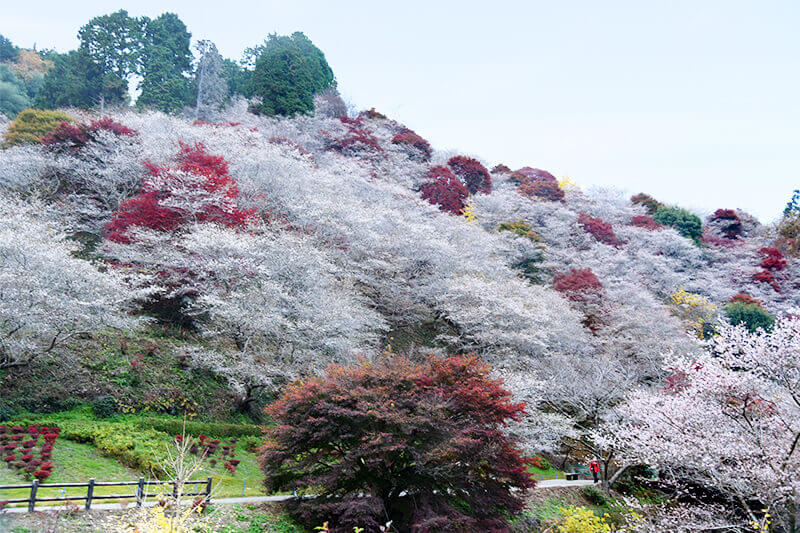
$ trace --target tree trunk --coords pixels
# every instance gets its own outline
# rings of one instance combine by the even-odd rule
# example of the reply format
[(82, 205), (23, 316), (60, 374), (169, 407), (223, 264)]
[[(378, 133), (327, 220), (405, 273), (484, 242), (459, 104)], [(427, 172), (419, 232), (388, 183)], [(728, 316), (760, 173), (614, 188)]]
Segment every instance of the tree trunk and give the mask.
[(609, 490), (611, 485), (618, 479), (620, 475), (626, 471), (629, 466), (630, 465), (624, 465), (616, 471), (607, 482)]
[(256, 394), (258, 390), (263, 387), (257, 386), (249, 386), (245, 388), (245, 393), (243, 397), (239, 399), (237, 403), (237, 407), (240, 412), (247, 412), (250, 406), (256, 399)]
[(199, 113), (201, 102), (202, 93), (204, 76), (205, 66), (205, 53), (200, 60), (200, 66), (198, 76), (198, 81), (197, 94), (194, 118), (196, 122), (199, 118)]

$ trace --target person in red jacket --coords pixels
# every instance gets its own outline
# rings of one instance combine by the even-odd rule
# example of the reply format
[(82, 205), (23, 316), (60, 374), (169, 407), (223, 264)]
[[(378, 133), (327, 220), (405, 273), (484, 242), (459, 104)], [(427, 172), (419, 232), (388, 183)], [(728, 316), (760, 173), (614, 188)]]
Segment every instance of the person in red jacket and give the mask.
[(598, 481), (598, 477), (600, 470), (600, 462), (595, 459), (590, 462), (590, 470), (593, 476), (594, 481), (595, 485)]

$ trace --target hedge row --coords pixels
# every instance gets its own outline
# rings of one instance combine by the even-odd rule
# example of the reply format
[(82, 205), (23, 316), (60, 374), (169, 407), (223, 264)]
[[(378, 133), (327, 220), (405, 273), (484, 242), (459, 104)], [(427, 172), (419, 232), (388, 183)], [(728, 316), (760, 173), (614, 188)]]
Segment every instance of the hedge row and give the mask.
[[(211, 437), (223, 439), (250, 436), (261, 436), (263, 432), (261, 427), (255, 425), (233, 424), (191, 421), (185, 421), (185, 427), (186, 433), (193, 436), (206, 435)], [(134, 423), (138, 426), (149, 428), (173, 435), (182, 434), (184, 426), (184, 421), (177, 419), (165, 419), (153, 417), (138, 418)]]

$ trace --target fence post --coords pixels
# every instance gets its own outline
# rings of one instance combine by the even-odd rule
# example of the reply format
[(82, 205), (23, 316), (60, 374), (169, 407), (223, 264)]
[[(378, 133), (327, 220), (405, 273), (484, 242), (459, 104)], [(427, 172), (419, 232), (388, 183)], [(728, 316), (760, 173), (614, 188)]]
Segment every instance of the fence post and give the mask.
[(206, 483), (206, 487), (205, 494), (207, 503), (208, 502), (210, 502), (210, 496), (212, 488), (212, 477), (208, 477)]
[(91, 509), (91, 505), (93, 497), (93, 495), (95, 480), (94, 478), (90, 478), (88, 482), (87, 489), (87, 496), (85, 504), (85, 510), (88, 511)]
[(35, 504), (39, 481), (38, 479), (34, 479), (31, 485), (31, 489), (30, 494), (28, 505), (28, 512), (33, 513), (35, 509)]
[(136, 494), (136, 507), (142, 507), (143, 500), (144, 496), (144, 478), (140, 477), (138, 480)]
[(178, 483), (177, 479), (173, 481), (173, 499), (176, 500), (177, 500), (178, 496)]

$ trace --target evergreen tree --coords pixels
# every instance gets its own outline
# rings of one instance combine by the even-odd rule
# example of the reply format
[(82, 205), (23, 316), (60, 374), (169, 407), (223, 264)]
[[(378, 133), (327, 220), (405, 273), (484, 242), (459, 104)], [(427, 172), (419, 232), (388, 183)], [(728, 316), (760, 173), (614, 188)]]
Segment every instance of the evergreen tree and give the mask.
[(800, 190), (796, 189), (793, 193), (791, 200), (787, 204), (784, 210), (783, 215), (785, 217), (789, 217), (796, 216), (800, 215)]
[(101, 113), (105, 107), (107, 94), (119, 91), (127, 92), (129, 76), (137, 72), (141, 50), (142, 36), (142, 20), (129, 16), (125, 9), (114, 13), (93, 18), (79, 30), (80, 48), (83, 52), (99, 70), (102, 80), (99, 86), (98, 97)]
[(144, 39), (141, 56), (142, 73), (143, 77), (141, 87), (142, 91), (136, 105), (152, 107), (167, 112), (175, 112), (187, 105), (191, 97), (191, 89), (187, 75), (191, 70), (192, 55), (189, 47), (191, 35), (186, 26), (175, 13), (164, 13), (155, 19), (146, 21), (144, 25)]
[[(61, 107), (75, 107), (85, 109), (89, 109), (100, 103), (100, 95), (103, 94), (103, 103), (114, 104), (121, 103), (125, 100), (127, 84), (123, 80), (117, 79), (115, 84), (108, 83), (104, 87), (102, 71), (88, 56), (84, 49), (79, 50), (53, 56), (54, 67), (48, 71), (44, 77), (43, 84), (34, 100), (34, 105), (39, 108), (50, 109)], [(111, 78), (105, 80), (110, 83)]]
[(223, 71), (230, 95), (239, 95), (249, 99), (253, 97), (252, 80), (253, 71), (242, 67), (238, 62), (225, 58), (222, 65)]
[(13, 73), (8, 66), (4, 64), (0, 64), (0, 114), (13, 118), (21, 111), (30, 106), (30, 101), (26, 93), (24, 84)]
[(7, 38), (0, 34), (0, 61), (11, 61), (15, 60), (18, 52), (18, 48)]
[(253, 106), (254, 112), (272, 115), (284, 115), (289, 116), (299, 113), (310, 113), (314, 110), (313, 95), (336, 84), (334, 75), (322, 52), (302, 32), (295, 32), (291, 37), (287, 36), (270, 35), (267, 41), (260, 47), (252, 77), (252, 88), (255, 97), (259, 97), (261, 102)]

